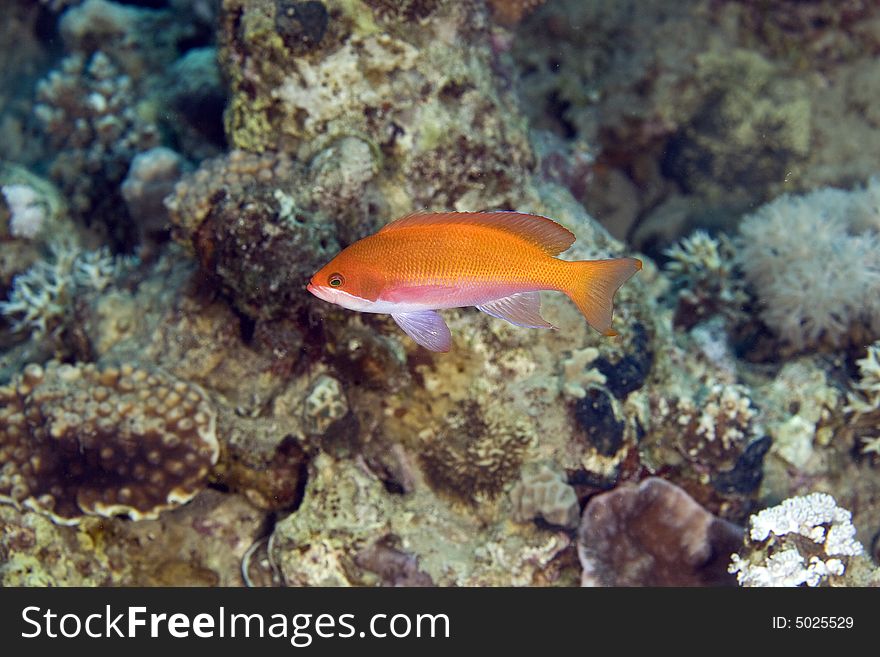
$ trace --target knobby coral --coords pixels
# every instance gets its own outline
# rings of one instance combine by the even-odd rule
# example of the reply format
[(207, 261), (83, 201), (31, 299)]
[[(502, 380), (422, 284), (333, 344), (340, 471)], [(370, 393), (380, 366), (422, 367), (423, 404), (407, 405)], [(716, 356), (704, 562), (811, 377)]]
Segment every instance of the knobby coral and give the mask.
[(113, 207), (118, 184), (122, 181), (134, 156), (159, 144), (159, 132), (155, 125), (143, 119), (136, 111), (132, 81), (127, 75), (121, 74), (109, 57), (100, 51), (87, 58), (77, 53), (63, 60), (59, 69), (52, 72), (37, 85), (37, 102), (34, 112), (51, 146), (58, 151), (50, 170), (53, 177), (68, 197), (73, 211), (81, 216), (92, 215), (99, 209), (118, 213), (118, 208)]
[(207, 473), (219, 456), (219, 445), (215, 433), (215, 415), (205, 394), (199, 387), (160, 372), (127, 365), (99, 369), (93, 365), (70, 366), (51, 363), (45, 367), (30, 365), (8, 386), (0, 388), (0, 499), (47, 513), (59, 523), (74, 524), (84, 515), (128, 515), (134, 519), (155, 517), (159, 511), (186, 502), (203, 488)]

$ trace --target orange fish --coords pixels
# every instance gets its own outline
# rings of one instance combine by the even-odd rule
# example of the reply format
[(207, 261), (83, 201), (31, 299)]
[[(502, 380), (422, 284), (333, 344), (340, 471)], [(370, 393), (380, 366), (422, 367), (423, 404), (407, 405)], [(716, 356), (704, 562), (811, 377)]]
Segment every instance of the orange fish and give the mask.
[(374, 234), (348, 246), (313, 276), (307, 290), (321, 299), (355, 311), (391, 314), (396, 323), (417, 343), (433, 351), (447, 352), (452, 344), (449, 329), (436, 310), (470, 306), (523, 328), (555, 328), (540, 316), (540, 290), (560, 291), (570, 296), (591, 326), (606, 335), (617, 335), (611, 328), (613, 296), (619, 287), (641, 268), (642, 262), (633, 258), (570, 262), (554, 258), (576, 241), (573, 233), (547, 217), (507, 211), (503, 212), (418, 212), (393, 221)]

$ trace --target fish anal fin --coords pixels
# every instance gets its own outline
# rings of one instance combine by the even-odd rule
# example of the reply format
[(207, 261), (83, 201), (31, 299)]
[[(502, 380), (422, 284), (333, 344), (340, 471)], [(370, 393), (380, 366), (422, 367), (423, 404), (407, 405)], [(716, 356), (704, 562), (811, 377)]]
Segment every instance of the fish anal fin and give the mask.
[(451, 335), (447, 325), (437, 312), (428, 310), (409, 313), (401, 313), (391, 314), (394, 320), (416, 343), (432, 351), (441, 352), (448, 352), (451, 347)]
[(555, 329), (556, 327), (546, 321), (540, 314), (540, 307), (541, 301), (539, 292), (525, 292), (511, 295), (477, 306), (479, 310), (494, 317), (505, 320), (517, 326), (528, 328), (540, 328)]
[(504, 231), (526, 240), (537, 246), (549, 255), (556, 255), (568, 249), (575, 240), (573, 233), (553, 220), (543, 216), (512, 211), (499, 211), (495, 212), (416, 212), (393, 221), (383, 227), (379, 232), (385, 232), (421, 226), (462, 225), (478, 226)]

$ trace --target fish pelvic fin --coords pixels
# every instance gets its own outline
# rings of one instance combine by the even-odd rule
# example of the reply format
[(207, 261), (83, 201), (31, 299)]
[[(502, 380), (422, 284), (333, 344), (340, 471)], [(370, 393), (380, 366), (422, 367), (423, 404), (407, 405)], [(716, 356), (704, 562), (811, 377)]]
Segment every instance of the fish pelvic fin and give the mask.
[(440, 315), (435, 311), (428, 310), (406, 313), (394, 313), (391, 318), (418, 344), (432, 351), (441, 352), (448, 352), (451, 347), (451, 335), (448, 327)]
[(626, 281), (642, 268), (642, 262), (634, 258), (619, 258), (615, 259), (573, 262), (568, 264), (575, 269), (569, 289), (562, 290), (569, 296), (592, 327), (607, 336), (613, 336), (618, 334), (612, 329), (613, 299), (616, 292)]

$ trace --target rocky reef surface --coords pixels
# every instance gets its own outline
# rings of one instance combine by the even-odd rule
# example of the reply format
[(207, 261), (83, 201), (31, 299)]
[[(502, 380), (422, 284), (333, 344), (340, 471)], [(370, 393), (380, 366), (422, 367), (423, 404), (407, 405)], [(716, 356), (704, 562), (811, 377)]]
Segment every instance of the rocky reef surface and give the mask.
[[(782, 2), (770, 21), (756, 21), (757, 4), (743, 0), (619, 2), (436, 0), (170, 0), (145, 6), (108, 0), (13, 1), (0, 49), (15, 54), (0, 77), (0, 583), (7, 585), (467, 585), (860, 585), (880, 583), (880, 192), (879, 127), (868, 108), (880, 65), (865, 54), (880, 45), (880, 16), (869, 2), (834, 15), (825, 1)], [(430, 353), (409, 340), (387, 316), (346, 311), (307, 294), (308, 278), (341, 249), (407, 212), (508, 209), (550, 216), (577, 235), (568, 260), (640, 254), (645, 266), (615, 297), (614, 338), (595, 333), (562, 294), (543, 294), (543, 314), (559, 331), (524, 330), (470, 309), (443, 311), (454, 336), (450, 353)]]

